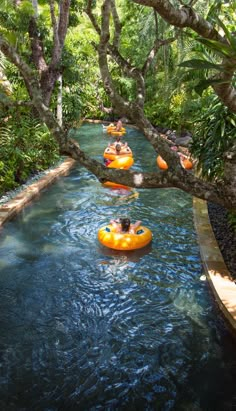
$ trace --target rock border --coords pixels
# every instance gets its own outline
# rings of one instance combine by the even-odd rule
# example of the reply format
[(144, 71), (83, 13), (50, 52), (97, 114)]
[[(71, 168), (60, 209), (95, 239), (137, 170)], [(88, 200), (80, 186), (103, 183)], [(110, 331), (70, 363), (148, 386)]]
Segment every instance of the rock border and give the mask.
[(217, 303), (229, 325), (232, 331), (236, 334), (236, 284), (227, 268), (215, 237), (209, 218), (207, 205), (206, 201), (193, 197), (193, 211), (195, 227), (198, 239), (199, 247), (204, 270)]

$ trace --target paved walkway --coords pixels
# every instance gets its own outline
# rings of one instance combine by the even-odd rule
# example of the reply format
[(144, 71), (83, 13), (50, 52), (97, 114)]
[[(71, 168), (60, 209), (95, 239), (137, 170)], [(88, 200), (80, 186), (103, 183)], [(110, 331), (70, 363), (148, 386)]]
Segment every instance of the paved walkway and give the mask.
[[(234, 332), (236, 332), (236, 285), (227, 269), (215, 238), (210, 224), (206, 202), (195, 197), (193, 200), (193, 206), (195, 226), (197, 232), (201, 256), (204, 268), (217, 302), (226, 319), (231, 326)], [(10, 201), (0, 207), (0, 228), (7, 221), (19, 212), (30, 202), (39, 195), (40, 191), (48, 186), (59, 176), (66, 175), (76, 162), (76, 161), (68, 157), (61, 165), (45, 174), (41, 179), (29, 186)]]

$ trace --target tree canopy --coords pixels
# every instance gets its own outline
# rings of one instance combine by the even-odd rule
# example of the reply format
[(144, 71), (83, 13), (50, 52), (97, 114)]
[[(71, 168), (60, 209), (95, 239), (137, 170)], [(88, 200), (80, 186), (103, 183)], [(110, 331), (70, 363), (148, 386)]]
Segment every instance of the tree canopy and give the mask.
[[(46, 124), (60, 148), (60, 153), (71, 156), (96, 175), (101, 182), (108, 180), (139, 188), (157, 188), (176, 187), (196, 196), (222, 205), (230, 210), (236, 210), (236, 148), (235, 129), (236, 97), (235, 85), (236, 47), (234, 7), (233, 3), (192, 1), (187, 4), (178, 1), (158, 0), (135, 0), (131, 2), (106, 0), (95, 3), (89, 0), (83, 2), (66, 0), (54, 1), (19, 0), (15, 1), (6, 0), (0, 10), (0, 50), (22, 80), (28, 95), (28, 102), (42, 122)], [(54, 114), (59, 75), (63, 76), (64, 90), (69, 90), (67, 103), (73, 97), (83, 109), (83, 114), (93, 113), (92, 107), (100, 94), (104, 104), (109, 104), (119, 117), (125, 117), (140, 129), (153, 147), (168, 162), (168, 170), (149, 173), (109, 169), (87, 156), (73, 139), (69, 138), (68, 125), (60, 125)], [(193, 123), (194, 119), (193, 112), (197, 105), (200, 121), (200, 101), (205, 102), (212, 96), (217, 98), (218, 110), (212, 110), (211, 119), (208, 123), (205, 138), (195, 142), (195, 152), (199, 157), (199, 165), (204, 159), (202, 146), (214, 133), (214, 128), (219, 116), (219, 106), (231, 127), (231, 140), (227, 135), (228, 128), (222, 129), (223, 119), (220, 124), (220, 134), (215, 133), (218, 142), (215, 146), (215, 162), (221, 165), (219, 173), (211, 173), (209, 181), (207, 173), (194, 173), (182, 168), (177, 154), (171, 150), (169, 142), (160, 135), (154, 123), (161, 110), (171, 114), (173, 122), (182, 117), (178, 103), (185, 107), (185, 117)], [(19, 99), (10, 96), (1, 102), (4, 106), (19, 103)], [(75, 111), (69, 120), (73, 122), (79, 114)], [(188, 106), (192, 106), (192, 112), (186, 111)], [(88, 85), (89, 91), (85, 91), (84, 83)], [(207, 106), (203, 111), (207, 118)], [(185, 46), (188, 50), (184, 53)]]

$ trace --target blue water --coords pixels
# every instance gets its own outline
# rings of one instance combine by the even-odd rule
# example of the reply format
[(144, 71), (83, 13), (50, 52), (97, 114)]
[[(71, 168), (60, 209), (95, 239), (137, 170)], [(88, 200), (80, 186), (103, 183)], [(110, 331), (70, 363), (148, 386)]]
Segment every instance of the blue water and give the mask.
[[(193, 220), (191, 196), (177, 190), (112, 190), (104, 187), (84, 168), (78, 164), (67, 177), (61, 178), (13, 220), (5, 225), (0, 237), (0, 407), (1, 411), (26, 411), (142, 410), (231, 411), (236, 405), (236, 354), (233, 342), (220, 316), (203, 275)], [(153, 242), (143, 249), (129, 252), (114, 251), (100, 245), (97, 240), (97, 230), (111, 219), (126, 215), (133, 221), (139, 220), (153, 231)], [(156, 154), (139, 132), (130, 129), (125, 139), (133, 149), (135, 162), (133, 169), (151, 171), (156, 169)], [(79, 139), (82, 148), (94, 158), (102, 162), (102, 154), (109, 138), (102, 133), (101, 125), (85, 125), (73, 136)]]

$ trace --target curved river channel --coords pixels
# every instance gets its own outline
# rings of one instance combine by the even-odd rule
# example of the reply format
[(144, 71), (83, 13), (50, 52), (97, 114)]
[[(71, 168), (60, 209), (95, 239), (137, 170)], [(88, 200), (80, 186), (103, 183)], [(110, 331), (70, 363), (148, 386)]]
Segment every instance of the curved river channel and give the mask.
[[(234, 343), (222, 320), (203, 274), (193, 221), (192, 198), (181, 191), (170, 189), (118, 191), (103, 187), (84, 167), (76, 165), (69, 175), (60, 179), (41, 194), (39, 198), (13, 220), (5, 225), (0, 235), (0, 407), (1, 411), (36, 411), (135, 410), (232, 411), (236, 406), (236, 356)], [(143, 249), (126, 252), (112, 250), (98, 244), (97, 230), (113, 217), (129, 216), (133, 222), (139, 220), (153, 231), (153, 242)], [(133, 150), (135, 163), (132, 169), (150, 171), (156, 169), (156, 154), (140, 132), (129, 129), (125, 139)], [(109, 139), (102, 131), (101, 125), (85, 124), (77, 133), (82, 149), (101, 162), (103, 151)]]

